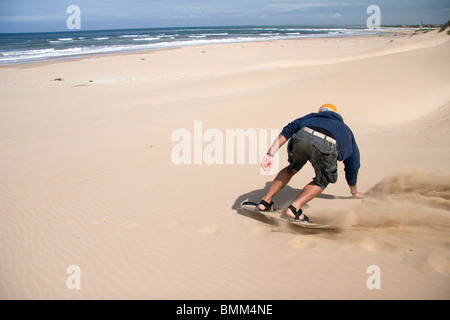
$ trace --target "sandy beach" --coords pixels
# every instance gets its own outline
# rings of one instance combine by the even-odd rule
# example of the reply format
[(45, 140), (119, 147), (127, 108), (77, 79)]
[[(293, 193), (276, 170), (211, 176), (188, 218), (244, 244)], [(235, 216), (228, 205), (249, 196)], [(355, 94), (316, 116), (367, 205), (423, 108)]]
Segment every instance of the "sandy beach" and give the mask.
[[(383, 35), (289, 40), (210, 45), (128, 54), (98, 56), (0, 67), (0, 299), (450, 299), (450, 78), (450, 36), (445, 32), (417, 32), (406, 30)], [(333, 103), (353, 131), (362, 155), (357, 188), (369, 195), (364, 199), (353, 199), (344, 178), (343, 164), (339, 162), (339, 180), (304, 209), (312, 220), (337, 225), (338, 231), (311, 232), (289, 228), (287, 224), (271, 225), (239, 213), (239, 204), (246, 199), (259, 202), (279, 169), (287, 165), (286, 145), (277, 153), (277, 165), (269, 175), (261, 173), (259, 163), (276, 133), (294, 119), (315, 111), (324, 103)], [(308, 164), (274, 200), (276, 205), (286, 208), (315, 174)], [(249, 134), (242, 148), (229, 132)]]

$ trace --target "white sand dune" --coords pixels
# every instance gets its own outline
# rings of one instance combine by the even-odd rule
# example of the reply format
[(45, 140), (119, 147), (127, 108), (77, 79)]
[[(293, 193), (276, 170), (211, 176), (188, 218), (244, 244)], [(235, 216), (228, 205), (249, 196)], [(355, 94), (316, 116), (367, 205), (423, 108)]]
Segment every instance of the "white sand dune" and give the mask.
[[(449, 37), (445, 32), (421, 34), (407, 32), (378, 36), (279, 41), (216, 45), (0, 67), (0, 212), (0, 299), (450, 299), (450, 167), (449, 154), (450, 84)], [(226, 144), (222, 147), (224, 164), (195, 163), (195, 142), (205, 151), (212, 142), (195, 135), (195, 124), (201, 123), (201, 134), (208, 132), (226, 140), (226, 130), (244, 129), (257, 133), (258, 143), (268, 146), (271, 142), (270, 132), (328, 102), (333, 102), (353, 130), (361, 150), (362, 165), (357, 186), (369, 196), (363, 200), (351, 199), (340, 163), (339, 180), (305, 208), (312, 220), (335, 223), (341, 231), (312, 233), (268, 224), (236, 213), (241, 200), (259, 201), (274, 175), (261, 175), (258, 163), (251, 163), (248, 150), (243, 164), (225, 162)], [(286, 207), (313, 176), (312, 168), (305, 167), (275, 199), (277, 205)], [(171, 136), (179, 129), (192, 135), (191, 164), (174, 164), (172, 152), (177, 143)], [(381, 273), (381, 289), (368, 289), (368, 266), (377, 265)], [(67, 267), (79, 266), (81, 289), (69, 289)], [(280, 169), (287, 163), (285, 148), (277, 155)]]

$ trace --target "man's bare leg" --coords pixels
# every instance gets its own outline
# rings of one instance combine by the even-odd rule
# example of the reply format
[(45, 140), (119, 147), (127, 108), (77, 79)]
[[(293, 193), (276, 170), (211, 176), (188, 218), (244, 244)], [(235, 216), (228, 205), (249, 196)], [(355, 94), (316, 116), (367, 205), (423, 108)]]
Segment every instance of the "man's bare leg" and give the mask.
[[(324, 189), (320, 187), (313, 182), (311, 182), (307, 185), (306, 185), (300, 194), (295, 200), (292, 204), (296, 209), (298, 211), (304, 205), (308, 202), (322, 193)], [(292, 211), (288, 208), (286, 212), (286, 215), (290, 217), (294, 218), (295, 216)], [(301, 221), (304, 217), (304, 214), (302, 213), (299, 218)]]
[[(280, 171), (272, 183), (267, 194), (261, 199), (267, 202), (270, 203), (275, 195), (288, 184), (291, 179), (298, 171), (293, 169), (291, 174), (288, 171), (288, 167), (286, 167)], [(261, 204), (257, 207), (261, 210), (267, 209), (262, 205)]]

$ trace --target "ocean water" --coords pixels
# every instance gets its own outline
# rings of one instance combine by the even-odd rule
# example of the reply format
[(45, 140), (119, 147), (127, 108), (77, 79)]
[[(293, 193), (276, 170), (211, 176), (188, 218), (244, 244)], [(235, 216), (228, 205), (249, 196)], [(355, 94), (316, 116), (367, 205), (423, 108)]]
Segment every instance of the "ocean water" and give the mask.
[(265, 26), (253, 27), (215, 27), (193, 28), (166, 28), (84, 31), (40, 33), (0, 34), (0, 65), (5, 65), (74, 57), (75, 56), (128, 52), (132, 52), (179, 47), (211, 44), (288, 39), (322, 37), (335, 37), (374, 34), (373, 30), (358, 28), (347, 28), (276, 26), (264, 27)]

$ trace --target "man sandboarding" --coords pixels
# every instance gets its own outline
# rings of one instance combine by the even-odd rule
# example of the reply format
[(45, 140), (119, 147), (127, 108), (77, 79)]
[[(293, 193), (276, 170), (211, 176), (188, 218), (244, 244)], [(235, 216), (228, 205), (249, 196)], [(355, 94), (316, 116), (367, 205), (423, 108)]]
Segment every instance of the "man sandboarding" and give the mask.
[(292, 203), (286, 211), (285, 218), (307, 225), (311, 223), (309, 219), (302, 211), (302, 206), (322, 193), (329, 183), (335, 183), (337, 179), (337, 161), (343, 161), (346, 179), (353, 197), (358, 198), (364, 198), (365, 194), (357, 191), (357, 178), (360, 165), (360, 153), (351, 129), (344, 123), (343, 119), (337, 112), (337, 108), (331, 104), (325, 104), (319, 108), (318, 113), (311, 113), (295, 120), (285, 126), (278, 138), (274, 142), (261, 162), (261, 166), (267, 173), (272, 168), (274, 154), (289, 140), (287, 149), (289, 165), (280, 171), (272, 183), (267, 193), (257, 207), (260, 212), (274, 211), (273, 197), (288, 184), (292, 177), (309, 161), (315, 170), (316, 175), (310, 183), (305, 186), (300, 194)]

